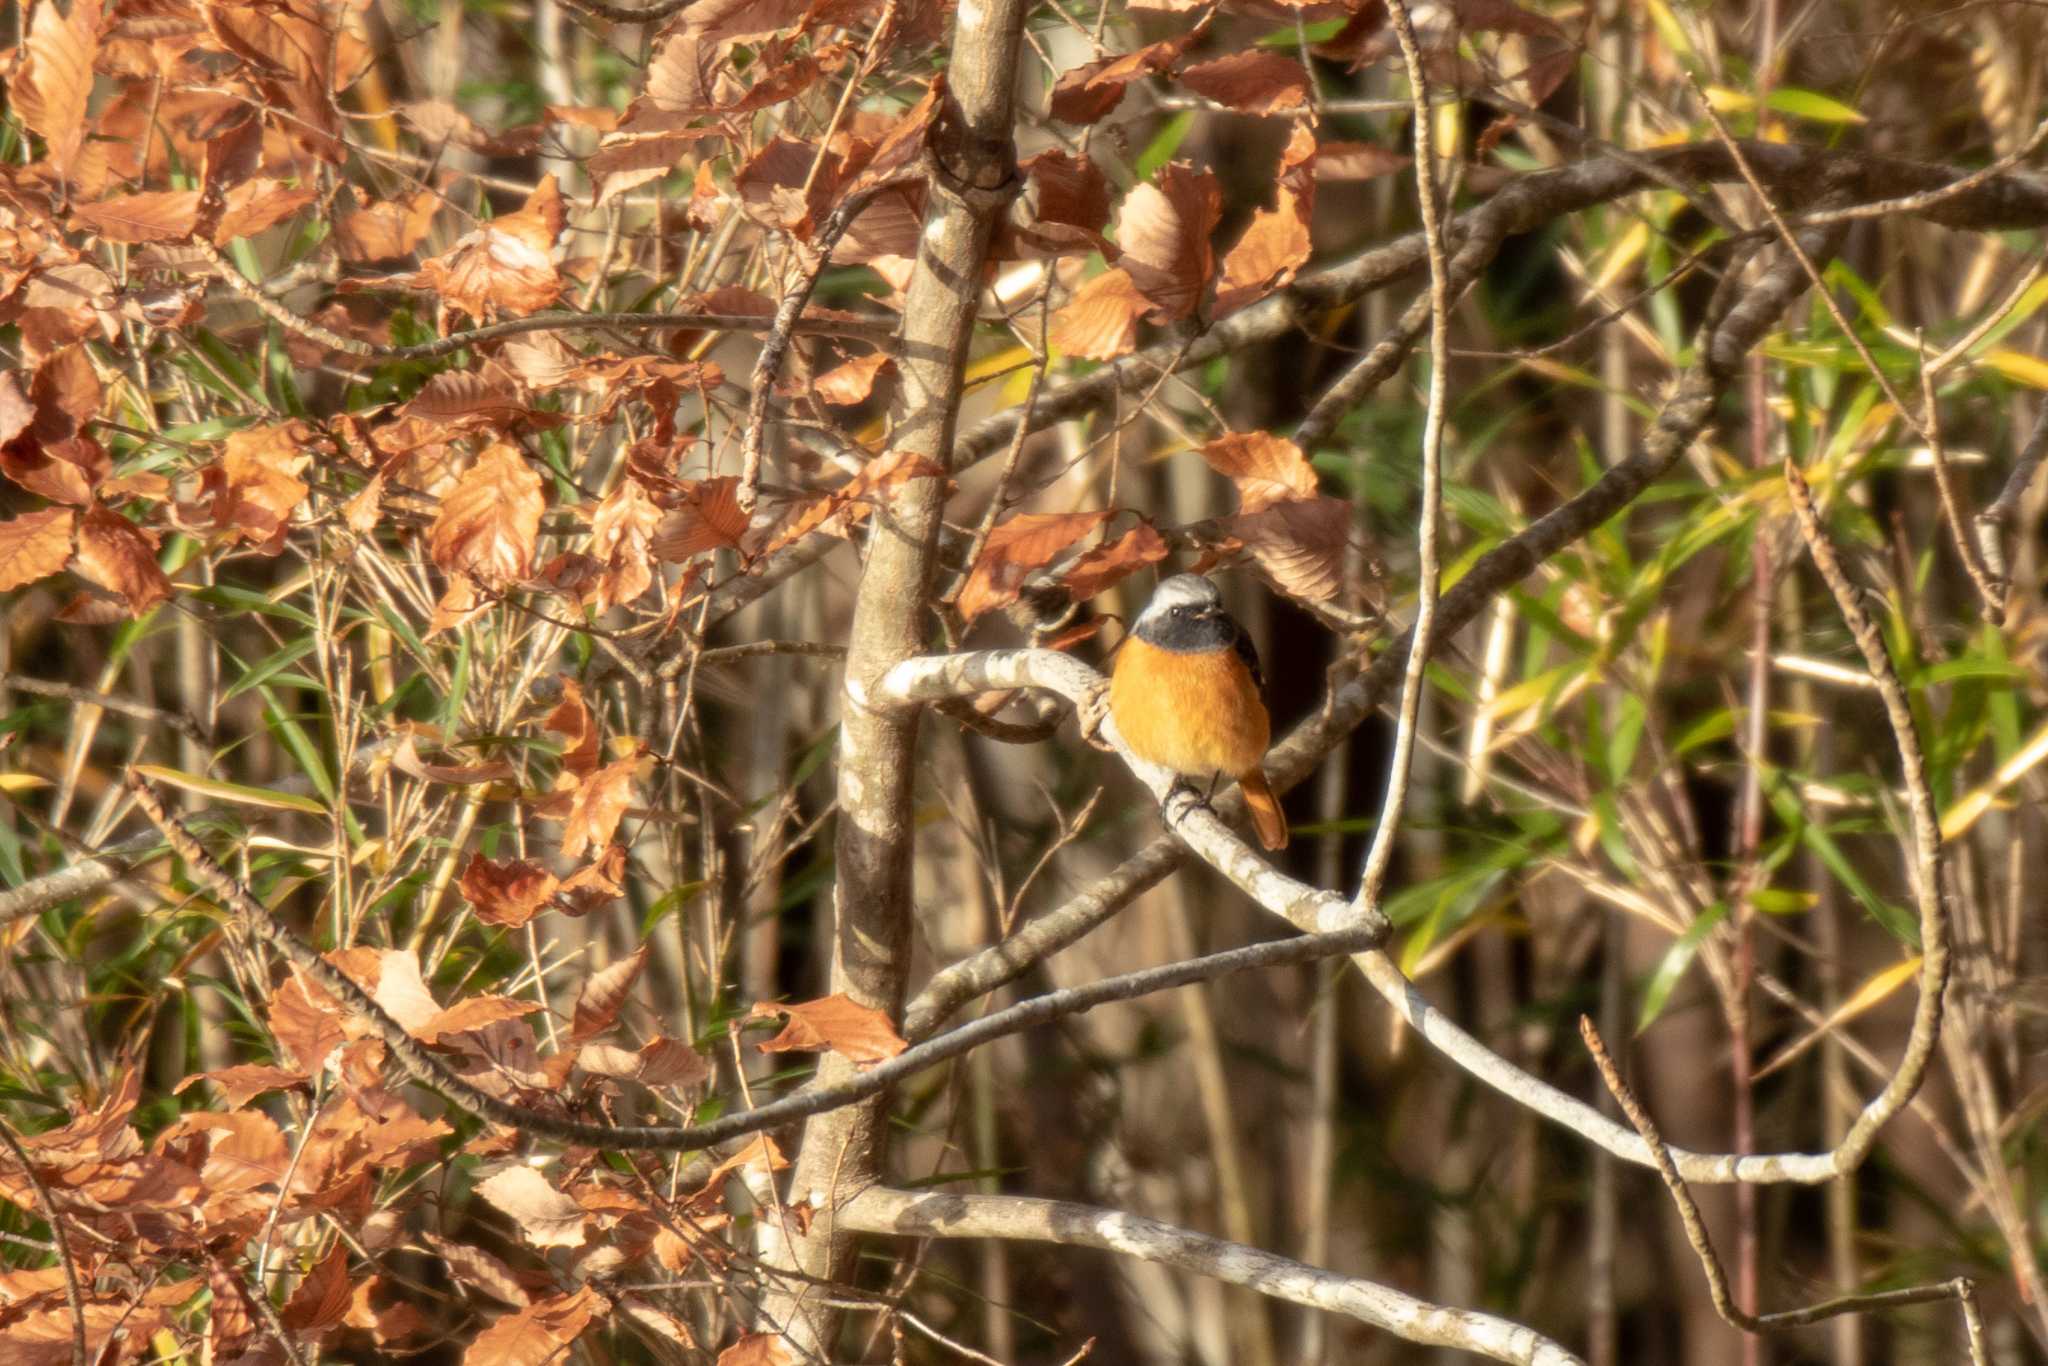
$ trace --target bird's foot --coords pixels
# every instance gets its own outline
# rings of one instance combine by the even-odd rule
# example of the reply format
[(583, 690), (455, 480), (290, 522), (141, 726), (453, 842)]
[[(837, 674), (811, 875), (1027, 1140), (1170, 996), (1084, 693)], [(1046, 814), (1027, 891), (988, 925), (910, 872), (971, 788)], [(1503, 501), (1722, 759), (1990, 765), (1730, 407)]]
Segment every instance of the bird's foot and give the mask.
[(1102, 728), (1109, 715), (1109, 686), (1106, 682), (1096, 686), (1082, 699), (1077, 709), (1077, 718), (1083, 739), (1092, 746), (1105, 752), (1114, 752), (1115, 747), (1102, 736)]
[(1184, 777), (1176, 777), (1162, 801), (1162, 813), (1169, 822), (1184, 819), (1195, 810), (1204, 810), (1214, 814), (1212, 802), (1217, 784), (1213, 780), (1204, 791)]

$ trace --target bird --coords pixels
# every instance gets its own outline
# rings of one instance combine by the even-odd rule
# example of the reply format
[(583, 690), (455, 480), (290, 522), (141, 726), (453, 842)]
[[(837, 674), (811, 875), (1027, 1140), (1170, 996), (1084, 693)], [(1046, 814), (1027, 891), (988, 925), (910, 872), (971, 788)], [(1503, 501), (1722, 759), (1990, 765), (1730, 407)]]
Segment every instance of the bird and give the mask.
[(1270, 741), (1270, 718), (1262, 697), (1263, 682), (1255, 647), (1239, 623), (1226, 612), (1217, 586), (1201, 575), (1182, 573), (1162, 580), (1118, 651), (1110, 686), (1109, 710), (1117, 730), (1134, 756), (1174, 771), (1182, 779), (1208, 779), (1210, 796), (1223, 777), (1235, 778), (1242, 790), (1260, 843), (1269, 852), (1284, 848), (1289, 840), (1286, 819), (1260, 765)]

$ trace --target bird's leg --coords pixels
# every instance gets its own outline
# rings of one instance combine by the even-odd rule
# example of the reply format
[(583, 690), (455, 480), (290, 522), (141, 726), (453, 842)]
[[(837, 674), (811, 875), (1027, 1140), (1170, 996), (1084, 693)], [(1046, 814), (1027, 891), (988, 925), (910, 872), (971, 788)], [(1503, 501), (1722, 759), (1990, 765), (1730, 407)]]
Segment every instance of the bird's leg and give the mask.
[(1180, 814), (1184, 816), (1197, 809), (1213, 811), (1212, 801), (1222, 777), (1221, 771), (1214, 772), (1206, 791), (1201, 790), (1185, 775), (1177, 775), (1162, 804), (1162, 809), (1171, 820), (1174, 800), (1178, 797), (1184, 801)]

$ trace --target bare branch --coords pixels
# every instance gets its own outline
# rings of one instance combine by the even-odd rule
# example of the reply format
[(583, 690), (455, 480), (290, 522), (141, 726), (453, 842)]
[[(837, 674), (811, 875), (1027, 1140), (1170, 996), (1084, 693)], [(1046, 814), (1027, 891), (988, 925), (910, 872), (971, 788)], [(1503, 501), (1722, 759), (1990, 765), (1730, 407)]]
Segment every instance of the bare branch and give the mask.
[(1432, 1304), (1370, 1281), (1345, 1276), (1141, 1216), (1069, 1202), (1009, 1196), (916, 1193), (871, 1186), (840, 1206), (836, 1216), (843, 1226), (866, 1232), (913, 1237), (1014, 1239), (1091, 1248), (1161, 1264), (1252, 1289), (1274, 1298), (1346, 1315), (1408, 1341), (1473, 1352), (1495, 1361), (1532, 1366), (1575, 1366), (1581, 1359), (1533, 1330), (1487, 1314)]

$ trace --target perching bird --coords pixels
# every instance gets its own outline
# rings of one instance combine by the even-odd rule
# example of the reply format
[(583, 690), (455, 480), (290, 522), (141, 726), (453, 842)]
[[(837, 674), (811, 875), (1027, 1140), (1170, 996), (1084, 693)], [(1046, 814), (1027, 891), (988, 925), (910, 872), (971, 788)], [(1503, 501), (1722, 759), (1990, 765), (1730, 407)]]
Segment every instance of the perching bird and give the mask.
[(1110, 710), (1118, 731), (1134, 754), (1188, 778), (1208, 780), (1212, 792), (1221, 775), (1237, 779), (1242, 789), (1260, 842), (1268, 851), (1284, 848), (1289, 840), (1285, 817), (1260, 767), (1270, 739), (1270, 719), (1261, 695), (1262, 683), (1256, 651), (1242, 627), (1225, 611), (1217, 587), (1202, 576), (1182, 573), (1161, 582), (1118, 653), (1110, 690)]

